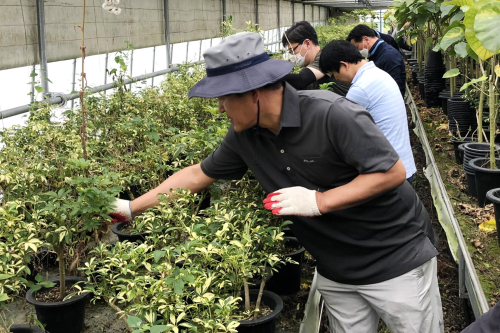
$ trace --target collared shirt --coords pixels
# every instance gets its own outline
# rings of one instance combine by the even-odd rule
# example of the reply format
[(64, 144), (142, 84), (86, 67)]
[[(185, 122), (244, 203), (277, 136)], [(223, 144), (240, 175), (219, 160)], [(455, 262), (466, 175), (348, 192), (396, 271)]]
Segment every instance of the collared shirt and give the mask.
[(368, 59), (374, 62), (377, 67), (383, 70), (389, 74), (396, 82), (403, 97), (405, 92), (406, 72), (404, 61), (401, 55), (398, 51), (388, 44), (383, 42), (380, 38), (372, 47), (369, 51), (370, 55)]
[(376, 67), (373, 62), (369, 62), (359, 68), (353, 79), (351, 87), (347, 93), (346, 98), (360, 105), (369, 111), (375, 122), (382, 131), (401, 159), (406, 169), (406, 178), (410, 177), (416, 172), (416, 168), (410, 142), (406, 109), (404, 101), (397, 85), (388, 73)]
[[(347, 184), (360, 174), (386, 172), (398, 161), (398, 156), (366, 110), (358, 105), (329, 91), (319, 90), (297, 91), (285, 83), (279, 133), (275, 135), (266, 129), (251, 129), (236, 133), (232, 126), (218, 148), (201, 163), (201, 168), (207, 176), (217, 179), (240, 179), (249, 168), (267, 193), (291, 186), (300, 186), (322, 192)], [(360, 285), (381, 282), (401, 275), (417, 267), (437, 255), (435, 236), (426, 211), (409, 183), (405, 182), (401, 186), (385, 193), (370, 201), (348, 209), (340, 210), (314, 217), (289, 216), (292, 230), (302, 244), (317, 261), (318, 273), (335, 282)]]
[[(320, 89), (321, 84), (333, 82), (333, 85), (330, 85), (330, 90), (342, 96), (346, 95), (349, 89), (349, 85), (346, 84), (340, 81), (335, 79), (332, 75), (326, 73), (321, 79), (317, 80), (308, 86), (307, 89)], [(319, 71), (321, 71), (319, 64), (321, 53), (321, 49), (314, 59), (307, 67), (313, 68)]]

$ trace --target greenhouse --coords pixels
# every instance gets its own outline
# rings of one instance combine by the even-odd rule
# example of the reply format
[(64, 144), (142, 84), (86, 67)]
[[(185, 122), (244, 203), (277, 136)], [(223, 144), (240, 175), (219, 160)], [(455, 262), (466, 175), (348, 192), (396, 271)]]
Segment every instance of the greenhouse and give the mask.
[(0, 5), (0, 332), (97, 333), (140, 332), (215, 333), (500, 332), (500, 233), (500, 124), (499, 113), (500, 39), (500, 1), (496, 0), (142, 0), (4, 1)]

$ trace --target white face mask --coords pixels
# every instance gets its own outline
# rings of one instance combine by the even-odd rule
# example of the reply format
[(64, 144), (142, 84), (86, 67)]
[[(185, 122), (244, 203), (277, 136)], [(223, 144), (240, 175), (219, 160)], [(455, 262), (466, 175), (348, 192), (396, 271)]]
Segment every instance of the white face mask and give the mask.
[(295, 63), (296, 65), (300, 67), (304, 67), (305, 59), (306, 54), (307, 56), (308, 51), (308, 49), (303, 57), (300, 53), (304, 44), (302, 44), (300, 49), (298, 53), (293, 55), (292, 54), (292, 59)]
[(365, 58), (367, 58), (371, 55), (370, 54), (368, 49), (364, 47), (364, 41), (363, 44), (363, 49), (359, 51), (361, 55)]

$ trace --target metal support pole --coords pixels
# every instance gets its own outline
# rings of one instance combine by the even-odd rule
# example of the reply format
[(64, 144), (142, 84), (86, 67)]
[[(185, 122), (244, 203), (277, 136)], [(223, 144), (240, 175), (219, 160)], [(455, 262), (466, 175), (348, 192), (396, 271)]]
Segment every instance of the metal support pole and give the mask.
[(314, 21), (315, 23), (314, 16), (314, 5), (311, 6), (312, 18), (312, 23), (314, 27)]
[(170, 45), (170, 59), (173, 59), (173, 45), (174, 44)]
[(259, 22), (259, 11), (258, 0), (255, 0), (255, 24), (258, 24)]
[[(31, 103), (33, 103), (35, 99), (35, 79), (33, 76), (31, 86), (31, 95), (30, 93), (31, 99)], [(35, 73), (36, 67), (35, 69), (35, 65), (33, 65), (32, 68), (32, 73)]]
[(47, 79), (48, 75), (47, 66), (46, 50), (45, 29), (45, 21), (44, 4), (44, 0), (36, 0), (37, 13), (38, 33), (38, 49), (39, 53), (40, 73), (41, 84), (43, 89), (43, 95), (49, 93), (49, 87)]
[(280, 21), (280, 0), (276, 0), (277, 2), (277, 21), (278, 35), (278, 39), (279, 37)]
[(281, 36), (280, 25), (280, 0), (277, 0), (277, 41), (279, 41)]
[(189, 44), (189, 40), (186, 44), (186, 54), (185, 63), (188, 63), (188, 58)]
[[(104, 80), (104, 84), (107, 84), (108, 68), (108, 59), (109, 53), (106, 53), (105, 60), (105, 67)], [(106, 94), (106, 91), (103, 93)]]
[(226, 20), (226, 2), (225, 0), (221, 0), (222, 4), (222, 21), (225, 22)]
[[(76, 66), (77, 58), (73, 59), (73, 64), (72, 81), (72, 92), (74, 92), (76, 87)], [(74, 106), (74, 99), (72, 99), (71, 102), (71, 107), (73, 110)]]
[(168, 51), (172, 48), (170, 48), (170, 39), (169, 18), (169, 0), (163, 0), (164, 2), (164, 23), (165, 35), (166, 55), (166, 64), (167, 68), (169, 68), (171, 64), (171, 52)]
[(306, 7), (304, 3), (303, 5), (303, 21), (307, 20), (306, 19)]
[(380, 30), (379, 30), (382, 34), (383, 32), (383, 27), (382, 23), (383, 23), (382, 17), (382, 13), (380, 9), (379, 11), (379, 15), (380, 25)]
[[(128, 76), (132, 77), (133, 64), (133, 60), (134, 50), (131, 50), (131, 54), (130, 69), (130, 75)], [(132, 81), (129, 85), (129, 90), (131, 90), (131, 87)]]
[(199, 60), (197, 61), (201, 61), (201, 57), (202, 57), (201, 53), (202, 49), (202, 40), (200, 40), (199, 55)]
[(108, 61), (109, 53), (106, 53), (105, 60), (105, 69), (104, 80), (104, 84), (108, 83), (107, 82), (108, 70)]
[(292, 26), (295, 22), (295, 1), (292, 1)]
[[(153, 47), (153, 53), (152, 68), (152, 72), (156, 71), (155, 70), (155, 55), (156, 47)], [(151, 85), (153, 88), (154, 84), (154, 77), (152, 77), (152, 83)]]

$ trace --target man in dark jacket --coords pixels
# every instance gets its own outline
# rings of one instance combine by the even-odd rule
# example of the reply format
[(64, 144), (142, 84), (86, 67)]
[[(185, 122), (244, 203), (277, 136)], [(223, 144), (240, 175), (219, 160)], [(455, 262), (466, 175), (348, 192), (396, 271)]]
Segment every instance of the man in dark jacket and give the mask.
[(363, 56), (369, 60), (374, 62), (377, 67), (387, 72), (397, 83), (401, 93), (404, 97), (405, 89), (406, 73), (404, 61), (400, 53), (393, 47), (388, 44), (382, 39), (377, 37), (375, 31), (366, 25), (360, 24), (353, 28), (349, 34), (346, 40), (355, 45)]
[(383, 40), (388, 44), (392, 46), (397, 50), (399, 51), (399, 46), (398, 44), (392, 36), (388, 34), (382, 33), (374, 29), (373, 30), (377, 36), (379, 38)]

